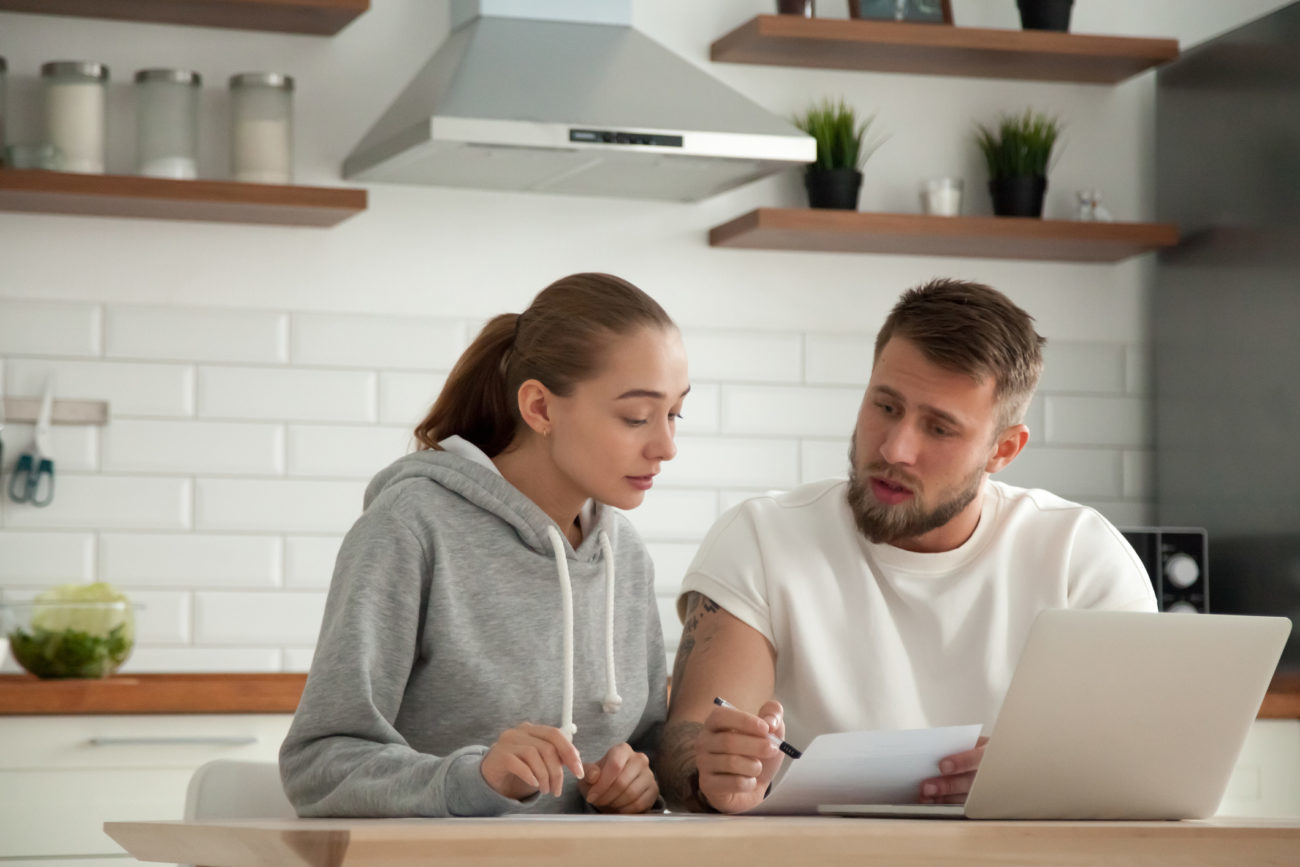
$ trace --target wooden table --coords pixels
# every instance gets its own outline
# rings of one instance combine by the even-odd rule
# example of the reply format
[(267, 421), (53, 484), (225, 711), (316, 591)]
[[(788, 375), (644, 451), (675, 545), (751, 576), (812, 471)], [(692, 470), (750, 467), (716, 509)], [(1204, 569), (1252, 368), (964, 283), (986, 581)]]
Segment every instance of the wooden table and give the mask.
[(559, 817), (471, 819), (235, 821), (216, 822), (106, 822), (105, 831), (137, 859), (230, 867), (261, 865), (517, 865), (568, 867), (715, 865), (888, 865), (894, 867), (925, 865), (1019, 865), (1026, 867), (1116, 867), (1176, 864), (1203, 867), (1255, 865), (1293, 866), (1300, 862), (1300, 820), (1213, 820), (1174, 822), (1004, 822), (953, 820), (883, 820), (812, 817), (737, 817), (688, 815), (643, 817)]

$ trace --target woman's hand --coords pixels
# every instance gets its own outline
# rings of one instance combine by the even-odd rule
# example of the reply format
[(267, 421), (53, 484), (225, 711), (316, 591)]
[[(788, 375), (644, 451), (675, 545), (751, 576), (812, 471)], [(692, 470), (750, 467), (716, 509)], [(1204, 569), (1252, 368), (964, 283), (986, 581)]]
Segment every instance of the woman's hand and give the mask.
[(579, 787), (588, 803), (603, 813), (643, 813), (650, 809), (659, 798), (659, 788), (646, 754), (635, 752), (628, 743), (620, 743), (610, 749), (599, 762), (585, 765), (585, 778)]
[(584, 768), (576, 748), (564, 736), (558, 728), (527, 723), (523, 723), (504, 732), (484, 756), (480, 764), (480, 772), (490, 787), (505, 797), (521, 800), (537, 792), (547, 792), (556, 796), (561, 794), (564, 781), (564, 771), (566, 767), (580, 780), (584, 778)]

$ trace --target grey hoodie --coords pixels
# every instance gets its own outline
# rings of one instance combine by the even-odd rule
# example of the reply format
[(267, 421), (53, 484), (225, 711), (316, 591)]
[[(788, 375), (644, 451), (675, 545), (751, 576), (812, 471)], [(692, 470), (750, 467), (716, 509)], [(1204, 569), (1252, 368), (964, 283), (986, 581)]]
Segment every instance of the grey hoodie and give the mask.
[[(443, 451), (421, 451), (400, 459), (374, 477), (366, 492), (364, 512), (343, 541), (328, 595), (320, 636), (306, 687), (279, 757), (284, 788), (301, 816), (484, 816), (515, 812), (574, 812), (586, 807), (573, 775), (567, 774), (562, 796), (538, 795), (520, 802), (491, 790), (480, 773), (481, 758), (502, 732), (525, 721), (559, 727), (566, 714), (565, 617), (556, 547), (562, 552), (572, 586), (572, 739), (584, 762), (595, 762), (621, 741), (652, 755), (666, 712), (666, 667), (650, 557), (627, 519), (600, 503), (587, 513), (584, 538), (576, 551), (539, 507), (494, 471), (481, 453), (471, 459)], [(606, 537), (614, 562), (613, 618), (607, 629), (607, 565), (601, 538)], [(620, 707), (608, 689), (607, 642), (611, 643)]]

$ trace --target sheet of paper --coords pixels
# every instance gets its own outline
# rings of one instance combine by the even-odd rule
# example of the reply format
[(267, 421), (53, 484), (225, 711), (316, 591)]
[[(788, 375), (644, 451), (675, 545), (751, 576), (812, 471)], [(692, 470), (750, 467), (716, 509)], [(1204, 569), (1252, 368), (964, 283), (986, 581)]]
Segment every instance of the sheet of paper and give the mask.
[(916, 804), (920, 781), (939, 774), (937, 762), (944, 757), (973, 748), (981, 730), (980, 724), (914, 730), (844, 732), (817, 736), (798, 760), (787, 760), (789, 767), (765, 800), (746, 814), (816, 814), (818, 804)]

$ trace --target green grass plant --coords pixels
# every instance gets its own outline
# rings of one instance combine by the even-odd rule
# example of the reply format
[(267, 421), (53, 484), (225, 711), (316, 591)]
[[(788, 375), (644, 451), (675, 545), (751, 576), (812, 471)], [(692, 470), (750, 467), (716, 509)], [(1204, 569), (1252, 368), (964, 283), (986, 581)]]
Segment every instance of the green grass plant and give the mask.
[(1056, 117), (1026, 109), (1024, 113), (1003, 115), (994, 130), (977, 123), (974, 136), (985, 158), (991, 179), (1014, 177), (1046, 177), (1054, 147), (1064, 127)]
[(884, 142), (884, 138), (868, 141), (868, 133), (876, 117), (872, 115), (860, 120), (855, 110), (841, 99), (834, 102), (828, 98), (794, 118), (795, 126), (815, 138), (817, 145), (817, 160), (810, 168), (823, 169), (849, 169), (860, 170), (870, 155)]

